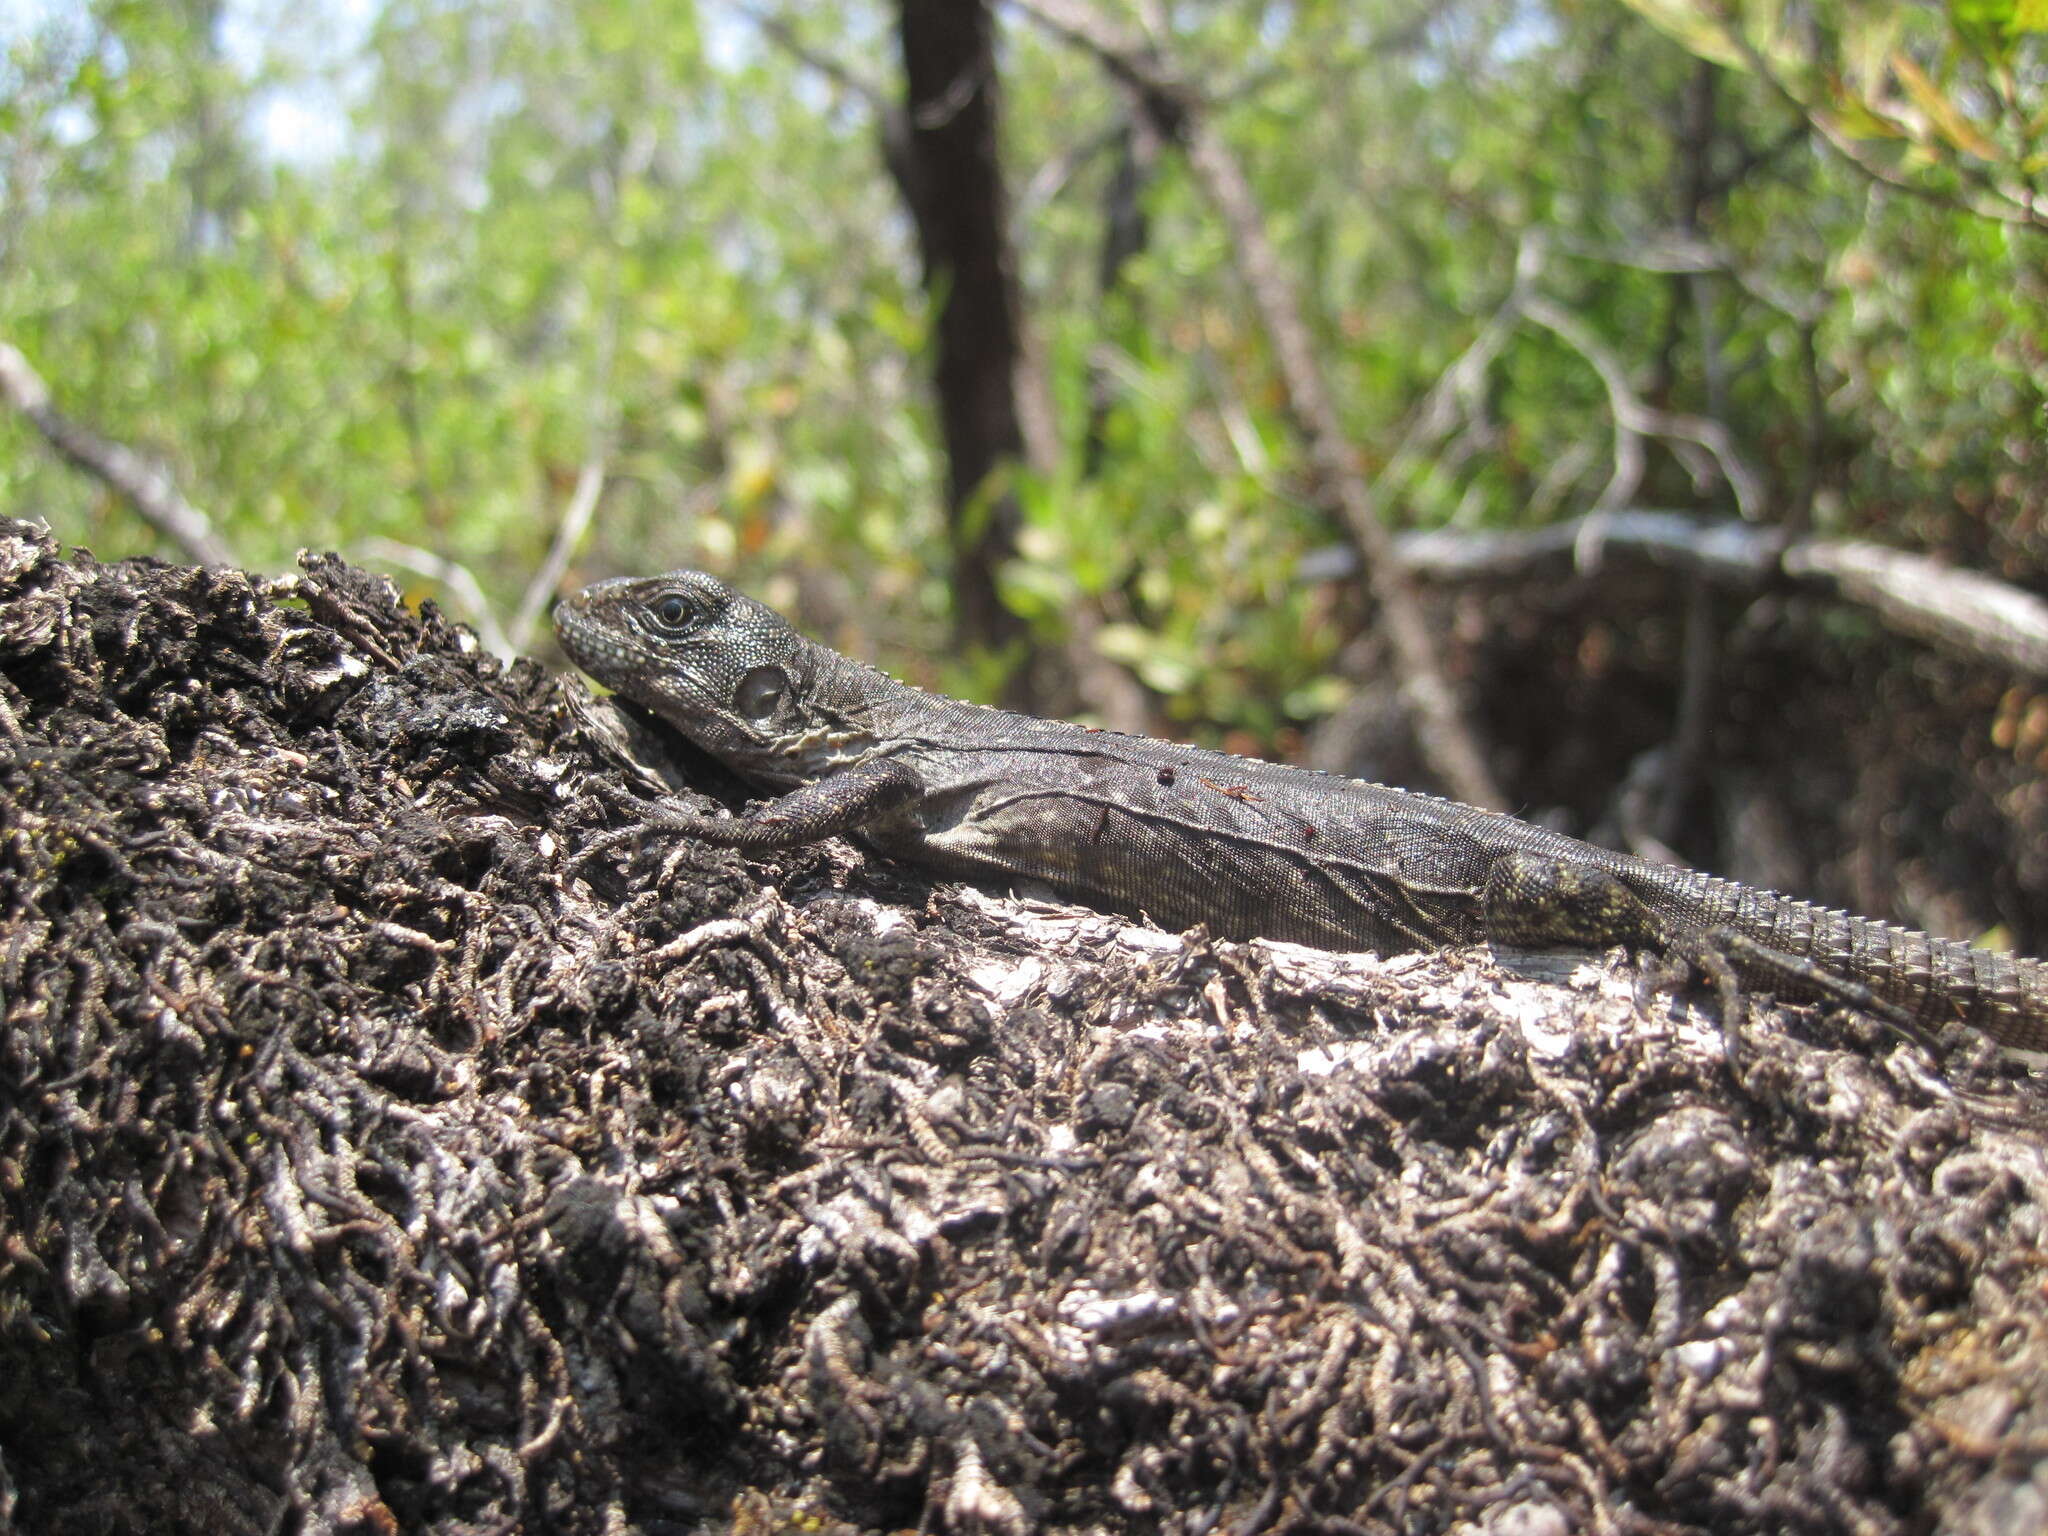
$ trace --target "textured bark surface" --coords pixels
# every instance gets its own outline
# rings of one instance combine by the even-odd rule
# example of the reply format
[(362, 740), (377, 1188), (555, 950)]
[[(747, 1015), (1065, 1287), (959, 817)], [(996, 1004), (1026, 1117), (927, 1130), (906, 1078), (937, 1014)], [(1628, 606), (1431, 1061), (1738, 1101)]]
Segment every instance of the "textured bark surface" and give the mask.
[(2016, 1531), (2048, 1523), (2048, 1337), (2040, 1266), (2048, 1193), (2040, 1095), (1989, 1058), (1960, 1068), (2008, 1124), (1958, 1101), (1912, 1054), (1851, 1020), (1756, 1006), (1738, 1086), (1711, 1023), (1668, 999), (1639, 1009), (1626, 974), (1460, 953), (1392, 961), (1162, 934), (1093, 915), (922, 881), (835, 843), (763, 863), (677, 841), (624, 846), (578, 870), (576, 852), (658, 788), (663, 739), (527, 662), (502, 669), (438, 616), (404, 611), (385, 581), (317, 557), (294, 580), (62, 556), (30, 527), (0, 523), (0, 1528), (30, 1532), (637, 1530)]
[(1019, 297), (1009, 240), (1007, 203), (999, 158), (994, 18), (986, 0), (900, 0), (900, 28), (907, 96), (906, 130), (894, 158), (917, 233), (927, 289), (936, 312), (933, 342), (935, 401), (947, 456), (955, 629), (963, 644), (999, 650), (1024, 638), (1024, 625), (998, 600), (997, 572), (1014, 553), (1020, 518), (1014, 492), (1002, 482), (1002, 470), (1023, 464), (1026, 444), (1018, 392), (1018, 370), (1023, 353)]

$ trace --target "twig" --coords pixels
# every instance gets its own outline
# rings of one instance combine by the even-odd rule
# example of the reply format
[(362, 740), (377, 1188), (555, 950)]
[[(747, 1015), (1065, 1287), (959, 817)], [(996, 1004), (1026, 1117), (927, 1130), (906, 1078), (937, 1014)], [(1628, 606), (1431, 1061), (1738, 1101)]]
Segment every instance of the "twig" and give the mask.
[(127, 502), (143, 519), (199, 565), (230, 566), (236, 563), (232, 552), (214, 531), (210, 519), (181, 495), (167, 473), (124, 446), (104, 438), (56, 411), (46, 384), (18, 348), (0, 340), (0, 398), (29, 421), (65, 461), (96, 478)]
[[(1868, 610), (1895, 632), (1935, 642), (1963, 655), (2026, 675), (2048, 676), (2048, 600), (1980, 573), (1950, 567), (1925, 556), (1853, 540), (1799, 539), (1786, 544), (1781, 530), (1661, 510), (1623, 508), (1534, 529), (1485, 532), (1433, 530), (1403, 534), (1394, 542), (1398, 558), (1416, 577), (1443, 583), (1527, 578), (1554, 561), (1589, 571), (1609, 552), (1630, 554), (1696, 574), (1718, 585), (1751, 591), (1775, 578)], [(1351, 574), (1356, 552), (1343, 548), (1317, 554), (1304, 563), (1304, 579), (1335, 580)]]
[(408, 570), (437, 584), (459, 605), (465, 618), (474, 626), (483, 645), (494, 655), (506, 659), (516, 653), (497, 621), (480, 583), (465, 565), (430, 550), (381, 536), (368, 536), (355, 544), (359, 557)]
[(754, 23), (761, 32), (795, 59), (860, 98), (877, 111), (886, 110), (891, 104), (882, 86), (857, 72), (841, 60), (817, 50), (805, 42), (790, 19), (783, 15), (748, 3), (738, 3), (733, 7)]
[(1013, 219), (1021, 227), (1059, 195), (1086, 164), (1105, 151), (1115, 148), (1126, 141), (1130, 129), (1126, 119), (1117, 118), (1047, 158), (1031, 176), (1017, 196)]
[(1963, 191), (1952, 192), (1924, 184), (1876, 158), (1832, 121), (1830, 114), (1801, 98), (1730, 18), (1722, 16), (1722, 29), (1728, 41), (1742, 56), (1744, 63), (1773, 91), (1791, 106), (1831, 147), (1861, 173), (1877, 183), (1939, 206), (2006, 223), (2048, 230), (2048, 203), (2026, 189), (2001, 186), (1951, 159), (1945, 161), (1962, 181), (1975, 184)]
[(1382, 612), (1402, 676), (1403, 696), (1416, 725), (1418, 743), (1453, 794), (1472, 803), (1495, 806), (1505, 803), (1439, 663), (1437, 643), (1414, 590), (1393, 554), (1392, 535), (1382, 520), (1368, 483), (1357, 467), (1290, 279), (1268, 234), (1262, 209), (1236, 156), (1214, 125), (1199, 96), (1153, 46), (1131, 38), (1082, 0), (1011, 0), (1048, 28), (1091, 50), (1114, 76), (1130, 85), (1164, 135), (1179, 142), (1200, 184), (1229, 232), (1236, 263), (1270, 341), (1286, 394), (1313, 471), (1338, 510), (1365, 564), (1365, 579)]
[(1552, 331), (1595, 369), (1608, 395), (1615, 428), (1614, 472), (1596, 507), (1609, 511), (1632, 498), (1642, 475), (1642, 439), (1649, 436), (1697, 444), (1713, 457), (1745, 520), (1756, 520), (1763, 511), (1764, 489), (1760, 477), (1747, 465), (1726, 425), (1712, 418), (1657, 409), (1645, 404), (1628, 383), (1620, 361), (1578, 319), (1544, 297), (1526, 299), (1522, 310), (1528, 319)]
[(915, 208), (921, 193), (917, 160), (911, 142), (912, 120), (905, 106), (891, 99), (883, 86), (834, 57), (806, 44), (792, 21), (784, 14), (741, 2), (735, 7), (753, 22), (767, 38), (799, 62), (864, 102), (874, 112), (884, 165), (908, 208)]
[(421, 352), (417, 341), (418, 323), (407, 243), (412, 223), (401, 214), (390, 258), (391, 289), (399, 321), (401, 355), (394, 368), (394, 403), (401, 424), (413, 469), (414, 490), (424, 525), (438, 545), (444, 541), (446, 518), (434, 485), (434, 476), (414, 359)]
[[(609, 295), (596, 345), (586, 412), (587, 449), (571, 496), (564, 509), (546, 555), (527, 585), (513, 619), (508, 640), (516, 652), (528, 649), (545, 607), (554, 596), (591, 523), (607, 483), (609, 463), (617, 431), (616, 407), (611, 397), (624, 291), (618, 272), (617, 241), (613, 239)], [(657, 146), (657, 135), (644, 123), (632, 131), (608, 175), (603, 168), (593, 171), (593, 200), (615, 232), (624, 186), (645, 174)]]
[(555, 593), (592, 520), (607, 481), (606, 445), (594, 443), (592, 452), (580, 468), (575, 486), (558, 524), (547, 555), (528, 584), (512, 623), (513, 650), (522, 651), (528, 647), (541, 613)]
[(1463, 352), (1445, 369), (1412, 416), (1411, 424), (1370, 487), (1376, 503), (1397, 495), (1429, 450), (1444, 440), (1457, 420), (1459, 404), (1479, 398), (1487, 372), (1523, 318), (1523, 306), (1543, 265), (1543, 240), (1529, 233), (1518, 246), (1511, 291)]

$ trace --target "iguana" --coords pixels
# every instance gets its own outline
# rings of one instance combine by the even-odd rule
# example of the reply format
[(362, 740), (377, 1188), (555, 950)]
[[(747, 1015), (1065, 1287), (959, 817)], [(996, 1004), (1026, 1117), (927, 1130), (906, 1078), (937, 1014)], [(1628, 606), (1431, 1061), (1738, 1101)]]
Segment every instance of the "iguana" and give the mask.
[(705, 816), (668, 804), (648, 809), (644, 823), (736, 849), (762, 852), (849, 832), (875, 850), (968, 878), (1031, 877), (1085, 902), (1235, 939), (1265, 937), (1336, 949), (1411, 950), (1490, 941), (1523, 948), (1627, 946), (1664, 966), (1695, 968), (1718, 986), (1729, 1019), (1742, 986), (1850, 1004), (1914, 1031), (1960, 1019), (2008, 1048), (2048, 1050), (2048, 965), (1828, 909), (1693, 870), (1635, 859), (1492, 811), (1379, 784), (992, 709), (919, 690), (803, 637), (778, 614), (707, 574), (687, 571), (594, 584), (557, 605), (555, 627), (570, 658), (604, 685), (653, 711), (752, 783), (780, 794), (740, 817)]

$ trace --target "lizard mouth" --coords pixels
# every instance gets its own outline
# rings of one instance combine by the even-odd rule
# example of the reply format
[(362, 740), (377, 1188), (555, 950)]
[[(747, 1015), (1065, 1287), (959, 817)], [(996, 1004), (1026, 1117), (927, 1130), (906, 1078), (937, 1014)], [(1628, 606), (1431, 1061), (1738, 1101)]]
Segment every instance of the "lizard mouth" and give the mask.
[(592, 619), (580, 593), (562, 600), (555, 609), (553, 619), (556, 632), (565, 652), (578, 667), (603, 679), (606, 672), (644, 660), (644, 648), (634, 642), (629, 634)]

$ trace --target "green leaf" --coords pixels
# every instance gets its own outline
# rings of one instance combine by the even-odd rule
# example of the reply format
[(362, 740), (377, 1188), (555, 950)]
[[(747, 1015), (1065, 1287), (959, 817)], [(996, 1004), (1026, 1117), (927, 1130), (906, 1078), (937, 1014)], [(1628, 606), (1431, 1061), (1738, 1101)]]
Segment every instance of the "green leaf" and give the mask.
[(1702, 58), (1727, 68), (1746, 71), (1750, 67), (1747, 53), (1711, 9), (1692, 0), (1624, 0), (1628, 6), (1691, 52)]
[(2009, 56), (2015, 0), (1948, 0), (1949, 21), (1957, 39), (1978, 56), (2002, 64)]
[(1960, 106), (1931, 80), (1909, 56), (1899, 52), (1892, 57), (1892, 68), (1909, 95), (1925, 114), (1935, 131), (1953, 147), (1986, 160), (1998, 160), (2001, 151), (1975, 125)]

